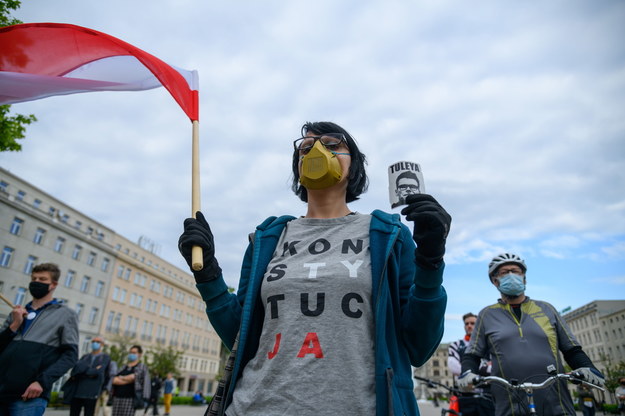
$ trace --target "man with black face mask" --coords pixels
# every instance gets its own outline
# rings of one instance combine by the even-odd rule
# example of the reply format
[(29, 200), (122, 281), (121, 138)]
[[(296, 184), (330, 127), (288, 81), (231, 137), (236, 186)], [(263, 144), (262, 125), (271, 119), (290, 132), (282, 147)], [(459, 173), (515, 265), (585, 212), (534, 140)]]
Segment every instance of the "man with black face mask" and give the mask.
[(0, 330), (0, 415), (42, 415), (47, 405), (53, 383), (76, 364), (78, 356), (78, 326), (76, 313), (53, 298), (53, 293), (57, 286), (60, 274), (58, 266), (51, 263), (44, 263), (33, 267), (29, 290), (34, 299), (24, 307), (20, 305), (15, 306)]

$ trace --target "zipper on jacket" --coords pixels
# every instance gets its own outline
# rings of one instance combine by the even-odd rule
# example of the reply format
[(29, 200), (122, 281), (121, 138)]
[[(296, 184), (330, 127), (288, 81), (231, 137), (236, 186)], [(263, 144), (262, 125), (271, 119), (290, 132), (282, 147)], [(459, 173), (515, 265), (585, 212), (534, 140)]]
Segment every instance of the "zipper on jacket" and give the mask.
[(506, 304), (506, 308), (512, 317), (518, 328), (519, 334), (520, 337), (523, 338), (523, 332), (521, 324), (515, 313), (512, 311), (512, 307), (508, 304)]

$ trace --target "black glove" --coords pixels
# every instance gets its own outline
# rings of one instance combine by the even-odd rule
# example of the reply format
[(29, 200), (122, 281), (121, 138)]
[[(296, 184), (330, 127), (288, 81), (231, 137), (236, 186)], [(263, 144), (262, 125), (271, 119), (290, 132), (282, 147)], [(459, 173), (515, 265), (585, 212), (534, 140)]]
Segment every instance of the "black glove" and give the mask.
[(451, 217), (444, 209), (431, 195), (425, 194), (415, 194), (407, 197), (406, 201), (409, 205), (402, 210), (401, 214), (405, 215), (407, 220), (414, 222), (413, 238), (417, 245), (415, 253), (416, 261), (418, 265), (424, 268), (432, 270), (439, 267), (444, 255), (446, 239), (450, 229)]
[[(198, 211), (195, 218), (188, 218), (184, 220), (184, 231), (179, 239), (178, 246), (180, 252), (191, 269), (197, 283), (202, 283), (211, 281), (217, 278), (221, 273), (221, 269), (215, 257), (215, 249), (213, 236), (209, 226), (202, 213)], [(203, 258), (203, 268), (197, 272), (192, 269), (192, 246), (198, 246), (202, 248)]]

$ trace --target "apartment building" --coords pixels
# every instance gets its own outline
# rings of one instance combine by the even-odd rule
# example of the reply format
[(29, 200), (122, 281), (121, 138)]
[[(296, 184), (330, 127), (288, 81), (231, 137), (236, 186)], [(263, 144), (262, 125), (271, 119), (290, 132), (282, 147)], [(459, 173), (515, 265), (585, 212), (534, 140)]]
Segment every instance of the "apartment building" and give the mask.
[[(55, 295), (79, 314), (80, 354), (88, 352), (90, 340), (98, 333), (114, 343), (116, 337), (131, 338), (146, 349), (171, 346), (184, 353), (178, 365), (181, 373), (178, 383), (182, 394), (199, 390), (211, 395), (216, 388), (215, 377), (219, 368), (221, 342), (206, 318), (203, 302), (195, 290), (193, 276), (163, 260), (155, 253), (154, 246), (141, 241), (134, 243), (8, 171), (0, 168), (0, 292), (13, 303), (23, 305), (29, 301), (28, 287), (32, 267), (38, 263), (51, 262), (59, 265), (62, 272)], [(3, 322), (10, 310), (9, 306), (1, 301), (0, 318)]]
[[(450, 343), (440, 343), (435, 352), (429, 360), (422, 366), (417, 368), (413, 368), (413, 374), (416, 376), (429, 379), (447, 386), (453, 386), (453, 376), (447, 365), (448, 350)], [(414, 389), (415, 395), (418, 400), (425, 399), (432, 397), (434, 392), (438, 392), (442, 396), (448, 396), (447, 391), (441, 388), (436, 389), (428, 388), (426, 383), (416, 380)]]
[(625, 300), (596, 300), (564, 314), (564, 319), (582, 345), (584, 350), (599, 369), (604, 371), (606, 363), (602, 361), (602, 357), (609, 357), (612, 363), (625, 362)]

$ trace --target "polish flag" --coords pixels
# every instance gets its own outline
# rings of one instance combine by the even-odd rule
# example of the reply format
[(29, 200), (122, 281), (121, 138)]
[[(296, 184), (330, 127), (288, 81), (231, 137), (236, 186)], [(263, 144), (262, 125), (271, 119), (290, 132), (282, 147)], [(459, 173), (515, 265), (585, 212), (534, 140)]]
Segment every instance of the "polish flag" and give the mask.
[(154, 56), (132, 45), (104, 33), (71, 24), (45, 23), (30, 23), (10, 26), (0, 28), (0, 104), (11, 104), (45, 98), (51, 96), (96, 91), (141, 91), (164, 86), (192, 121), (199, 121), (198, 89), (198, 71), (189, 71), (171, 66)]

